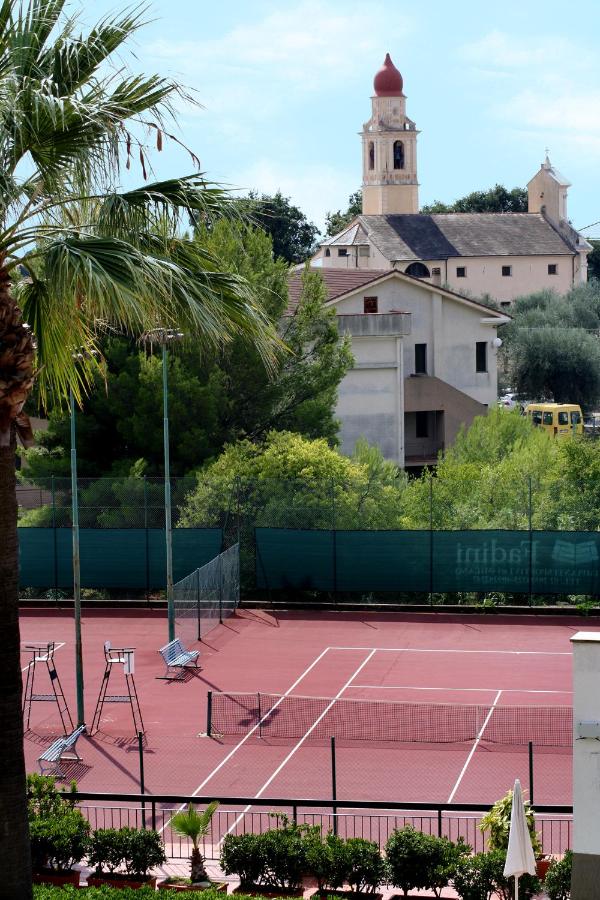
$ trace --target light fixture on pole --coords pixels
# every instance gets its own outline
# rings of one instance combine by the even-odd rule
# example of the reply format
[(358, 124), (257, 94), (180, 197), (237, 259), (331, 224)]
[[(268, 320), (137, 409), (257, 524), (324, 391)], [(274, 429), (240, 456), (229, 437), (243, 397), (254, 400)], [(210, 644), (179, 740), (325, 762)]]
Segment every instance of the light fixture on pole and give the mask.
[(161, 328), (155, 328), (142, 334), (142, 341), (151, 345), (155, 343), (162, 347), (163, 418), (164, 485), (165, 520), (166, 566), (166, 578), (168, 621), (168, 641), (175, 640), (175, 621), (173, 579), (171, 495), (170, 472), (168, 395), (168, 345), (183, 339), (184, 333), (175, 329)]
[[(76, 408), (73, 390), (71, 384), (69, 388), (71, 457), (72, 524), (72, 557), (75, 632), (75, 666), (76, 682), (77, 726), (85, 725), (83, 661), (81, 627), (81, 588), (78, 487), (76, 439)], [(97, 351), (82, 347), (72, 354), (75, 361), (94, 359), (99, 355)]]

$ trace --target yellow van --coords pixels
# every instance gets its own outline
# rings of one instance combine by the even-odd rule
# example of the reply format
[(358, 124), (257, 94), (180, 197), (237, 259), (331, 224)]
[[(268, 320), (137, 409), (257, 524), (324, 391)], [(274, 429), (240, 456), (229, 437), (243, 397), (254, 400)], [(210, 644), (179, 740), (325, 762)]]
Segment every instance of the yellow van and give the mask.
[(575, 404), (543, 403), (533, 403), (526, 406), (525, 413), (531, 420), (533, 424), (543, 428), (553, 435), (560, 437), (573, 434), (583, 434), (583, 419), (581, 407)]

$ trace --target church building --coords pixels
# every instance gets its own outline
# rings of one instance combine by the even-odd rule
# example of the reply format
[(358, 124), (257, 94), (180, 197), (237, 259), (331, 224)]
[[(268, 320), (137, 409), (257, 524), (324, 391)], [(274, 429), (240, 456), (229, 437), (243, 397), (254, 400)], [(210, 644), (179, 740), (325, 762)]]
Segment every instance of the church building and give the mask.
[(491, 296), (507, 309), (515, 297), (543, 289), (553, 289), (561, 294), (587, 280), (587, 255), (592, 247), (569, 223), (567, 211), (567, 194), (570, 184), (552, 165), (547, 155), (538, 172), (528, 183), (528, 213), (469, 213), (419, 214), (417, 163), (417, 144), (419, 132), (414, 121), (407, 116), (402, 76), (387, 53), (383, 66), (375, 75), (371, 117), (362, 129), (362, 214), (340, 233), (323, 241), (311, 264), (328, 269), (395, 270), (431, 283), (473, 296)]

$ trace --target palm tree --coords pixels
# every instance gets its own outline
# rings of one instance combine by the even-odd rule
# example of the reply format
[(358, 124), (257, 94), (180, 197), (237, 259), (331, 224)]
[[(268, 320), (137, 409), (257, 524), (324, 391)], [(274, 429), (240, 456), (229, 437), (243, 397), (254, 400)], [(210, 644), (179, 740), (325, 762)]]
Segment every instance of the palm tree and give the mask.
[(104, 19), (84, 35), (76, 16), (65, 15), (66, 0), (0, 0), (0, 620), (2, 627), (2, 675), (0, 682), (0, 859), (2, 863), (1, 897), (31, 898), (22, 723), (20, 705), (22, 687), (19, 655), (17, 507), (15, 477), (15, 439), (31, 443), (31, 429), (23, 408), (37, 376), (41, 401), (64, 402), (71, 387), (78, 402), (92, 382), (97, 361), (91, 353), (75, 368), (73, 351), (83, 346), (94, 349), (99, 328), (114, 326), (134, 334), (158, 325), (183, 329), (203, 348), (242, 334), (254, 341), (268, 361), (273, 339), (245, 281), (220, 271), (218, 261), (182, 233), (182, 225), (235, 214), (236, 203), (197, 173), (181, 179), (144, 184), (140, 189), (121, 192), (119, 186), (120, 168), (138, 160), (145, 180), (149, 170), (148, 143), (161, 150), (181, 87), (157, 75), (136, 75), (123, 68), (121, 50), (143, 23), (140, 9)]
[(204, 812), (198, 813), (190, 802), (188, 809), (180, 811), (173, 816), (170, 822), (171, 829), (177, 834), (189, 838), (192, 842), (192, 853), (190, 859), (191, 870), (190, 879), (192, 884), (210, 881), (205, 869), (205, 861), (199, 849), (199, 841), (206, 835), (213, 815), (218, 805), (218, 801), (213, 801), (206, 808)]

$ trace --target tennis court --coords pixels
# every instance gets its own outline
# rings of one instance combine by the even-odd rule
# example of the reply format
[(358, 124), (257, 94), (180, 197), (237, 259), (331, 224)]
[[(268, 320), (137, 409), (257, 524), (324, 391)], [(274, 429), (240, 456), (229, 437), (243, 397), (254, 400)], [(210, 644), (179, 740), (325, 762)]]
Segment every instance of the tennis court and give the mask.
[[(486, 616), (392, 613), (277, 613), (241, 610), (193, 646), (201, 650), (200, 669), (179, 682), (159, 680), (165, 669), (157, 651), (166, 641), (166, 618), (162, 610), (84, 610), (83, 628), (86, 721), (91, 722), (104, 670), (103, 643), (135, 648), (135, 677), (145, 729), (143, 753), (146, 791), (156, 794), (189, 794), (240, 797), (327, 799), (332, 796), (330, 735), (336, 737), (336, 787), (339, 800), (488, 804), (504, 794), (517, 777), (529, 785), (528, 741), (534, 741), (535, 801), (539, 804), (570, 804), (572, 796), (570, 733), (571, 650), (569, 638), (583, 626), (579, 617)], [(69, 777), (75, 777), (82, 791), (138, 792), (140, 755), (128, 704), (105, 705), (98, 732), (79, 741), (82, 762), (67, 763)], [(26, 609), (21, 618), (22, 641), (55, 640), (55, 662), (72, 716), (75, 706), (72, 611)], [(221, 693), (239, 692), (264, 699), (274, 694), (279, 714), (269, 713), (260, 729), (246, 707), (228, 723), (222, 718), (214, 737), (206, 737), (208, 691), (212, 691), (215, 715)], [(54, 703), (33, 704), (25, 745), (28, 770), (36, 771), (38, 754), (62, 731)], [(412, 711), (402, 725), (403, 741), (390, 723), (390, 706)]]

